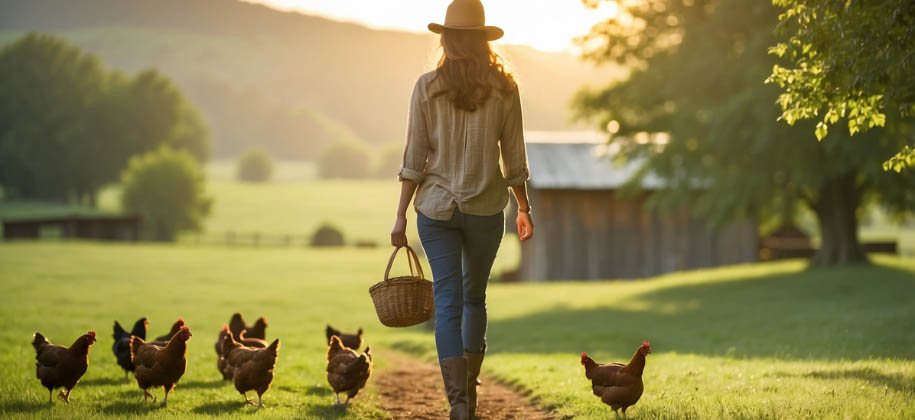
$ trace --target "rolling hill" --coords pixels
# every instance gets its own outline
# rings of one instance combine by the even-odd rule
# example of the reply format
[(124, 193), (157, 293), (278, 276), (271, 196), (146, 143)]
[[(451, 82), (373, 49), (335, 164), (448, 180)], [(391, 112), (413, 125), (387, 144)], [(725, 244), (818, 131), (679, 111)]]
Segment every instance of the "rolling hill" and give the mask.
[[(402, 140), (407, 106), (414, 80), (433, 65), (437, 54), (435, 36), (379, 30), (297, 13), (286, 12), (234, 0), (29, 0), (0, 0), (0, 43), (7, 43), (29, 30), (54, 33), (101, 57), (108, 66), (131, 72), (154, 66), (171, 76), (202, 111), (211, 128), (215, 156), (231, 157), (256, 144), (285, 159), (310, 159), (329, 141), (345, 137), (378, 145)], [(621, 75), (619, 68), (597, 68), (568, 54), (542, 52), (528, 47), (507, 45), (503, 49), (521, 83), (528, 129), (547, 130), (567, 128), (570, 117), (568, 106), (571, 96), (584, 84), (601, 84)]]

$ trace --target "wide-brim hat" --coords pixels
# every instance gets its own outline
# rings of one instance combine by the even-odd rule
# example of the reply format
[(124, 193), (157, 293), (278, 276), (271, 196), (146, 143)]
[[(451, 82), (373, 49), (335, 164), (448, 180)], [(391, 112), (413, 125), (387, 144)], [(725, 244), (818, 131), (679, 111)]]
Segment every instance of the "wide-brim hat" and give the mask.
[(444, 24), (432, 23), (428, 24), (428, 29), (437, 34), (441, 34), (445, 29), (466, 30), (476, 30), (485, 32), (489, 41), (493, 41), (500, 38), (504, 35), (504, 31), (500, 28), (495, 26), (486, 26), (485, 21), (485, 14), (483, 6), (480, 0), (454, 0), (447, 9), (445, 20)]

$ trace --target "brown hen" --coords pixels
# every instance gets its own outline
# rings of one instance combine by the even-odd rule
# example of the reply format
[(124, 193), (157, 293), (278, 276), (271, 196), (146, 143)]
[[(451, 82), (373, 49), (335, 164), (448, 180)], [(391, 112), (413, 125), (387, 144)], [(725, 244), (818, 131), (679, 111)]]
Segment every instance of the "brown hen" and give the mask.
[(63, 387), (66, 391), (61, 391), (57, 397), (69, 404), (70, 393), (88, 368), (88, 357), (91, 346), (96, 340), (96, 335), (94, 331), (88, 331), (88, 333), (78, 338), (69, 348), (52, 344), (39, 331), (34, 334), (32, 344), (36, 352), (36, 376), (49, 391), (49, 404), (53, 403), (53, 389)]
[(144, 401), (151, 397), (155, 401), (156, 397), (149, 393), (149, 388), (162, 386), (165, 393), (162, 406), (167, 407), (167, 395), (176, 385), (187, 369), (187, 341), (191, 338), (192, 334), (187, 326), (183, 326), (164, 347), (153, 344), (148, 344), (138, 337), (132, 336), (130, 344), (132, 360), (135, 366), (135, 377), (139, 386), (144, 392)]
[(592, 393), (601, 398), (602, 402), (608, 405), (619, 415), (618, 409), (622, 411), (625, 418), (627, 409), (635, 404), (640, 398), (643, 392), (642, 376), (646, 361), (646, 355), (651, 353), (650, 343), (645, 341), (636, 351), (631, 361), (627, 364), (616, 363), (598, 364), (585, 353), (581, 353), (581, 363), (585, 368), (586, 377), (592, 381)]
[(249, 326), (246, 323), (243, 317), (240, 313), (234, 313), (230, 320), (229, 327), (235, 337), (239, 337), (241, 333), (247, 331), (246, 336), (250, 338), (256, 338), (264, 340), (266, 338), (265, 331), (268, 325), (267, 322), (266, 317), (260, 317), (253, 325)]
[(328, 345), (332, 336), (339, 336), (344, 346), (357, 351), (361, 348), (364, 342), (363, 339), (363, 329), (359, 328), (356, 334), (348, 334), (336, 329), (329, 325), (327, 325), (325, 333)]
[[(230, 331), (228, 326), (225, 323), (219, 334), (219, 340), (216, 344), (216, 351), (218, 356), (217, 363), (217, 367), (223, 377), (223, 380), (233, 380), (231, 373), (227, 371), (228, 366), (227, 361), (223, 352), (223, 343)], [(244, 330), (241, 337), (241, 338), (236, 341), (248, 347), (257, 348), (266, 348), (268, 345), (266, 341), (254, 338), (248, 338), (244, 336)]]
[(224, 337), (222, 355), (224, 366), (223, 374), (229, 376), (233, 381), (235, 386), (247, 403), (254, 404), (247, 396), (247, 392), (254, 390), (258, 396), (257, 408), (264, 407), (261, 396), (269, 389), (274, 378), (274, 369), (278, 356), (280, 342), (278, 338), (264, 348), (257, 348), (245, 346), (240, 342), (235, 340), (231, 332), (227, 332)]
[[(372, 366), (372, 359), (370, 347), (366, 347), (365, 351), (361, 356), (353, 350), (345, 347), (338, 336), (332, 336), (330, 342), (327, 354), (327, 379), (335, 393), (337, 401), (335, 405), (339, 406), (348, 404), (350, 400), (356, 396), (360, 389), (364, 387), (371, 374)], [(341, 403), (339, 395), (342, 391), (347, 393), (347, 399), (345, 403)]]

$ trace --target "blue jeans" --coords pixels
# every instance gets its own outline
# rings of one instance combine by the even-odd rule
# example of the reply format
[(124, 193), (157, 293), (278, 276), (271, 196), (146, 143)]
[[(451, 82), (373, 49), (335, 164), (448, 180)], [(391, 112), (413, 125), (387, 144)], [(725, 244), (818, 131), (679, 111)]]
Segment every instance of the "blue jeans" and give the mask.
[(484, 350), (487, 321), (485, 298), (490, 272), (504, 233), (504, 214), (500, 213), (490, 216), (465, 215), (456, 208), (451, 219), (445, 222), (429, 218), (419, 212), (417, 216), (417, 229), (426, 255), (432, 270), (434, 282), (435, 316), (435, 338), (439, 360), (460, 356), (465, 352), (477, 353)]

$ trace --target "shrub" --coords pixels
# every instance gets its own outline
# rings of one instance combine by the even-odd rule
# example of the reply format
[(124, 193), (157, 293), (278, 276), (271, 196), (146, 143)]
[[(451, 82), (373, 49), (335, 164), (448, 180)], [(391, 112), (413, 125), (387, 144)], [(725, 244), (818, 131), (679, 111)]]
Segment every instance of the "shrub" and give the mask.
[(274, 164), (270, 155), (261, 149), (249, 149), (239, 160), (237, 168), (237, 178), (241, 181), (259, 183), (268, 181), (272, 176), (274, 168)]
[(341, 230), (331, 224), (325, 223), (316, 230), (312, 236), (311, 246), (316, 247), (335, 247), (344, 245), (344, 237)]
[(123, 189), (122, 204), (125, 211), (138, 213), (142, 216), (146, 238), (158, 241), (173, 241), (180, 231), (199, 231), (203, 220), (210, 211), (212, 200), (205, 196), (205, 176), (193, 156), (188, 152), (163, 146), (157, 150), (131, 158), (121, 177)]
[(350, 179), (366, 178), (369, 174), (370, 156), (366, 147), (354, 142), (348, 141), (340, 141), (333, 143), (323, 150), (318, 159), (318, 174), (320, 178), (327, 179), (343, 178)]

